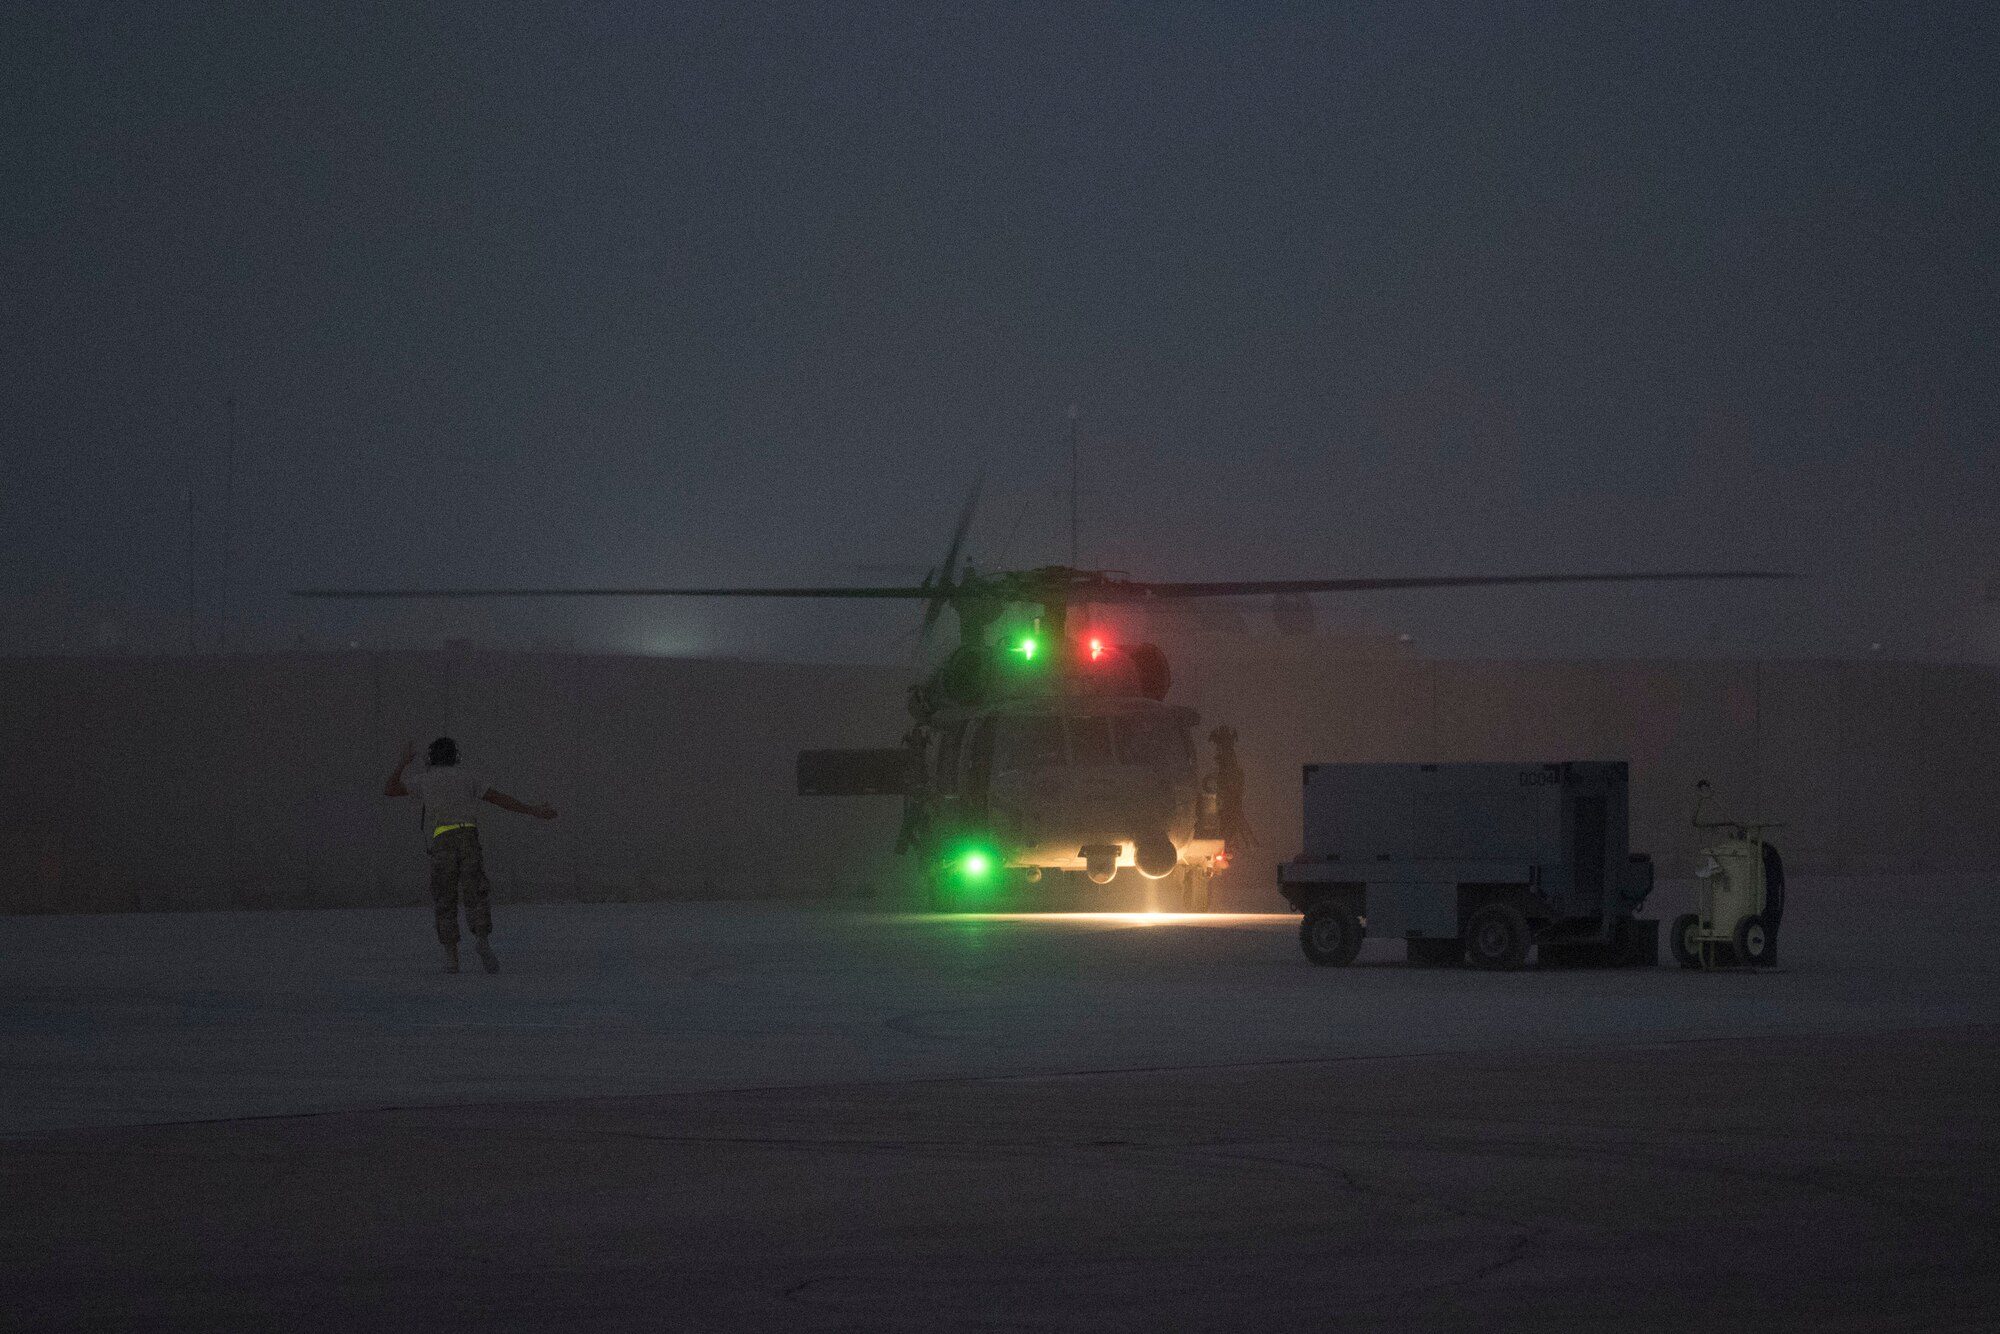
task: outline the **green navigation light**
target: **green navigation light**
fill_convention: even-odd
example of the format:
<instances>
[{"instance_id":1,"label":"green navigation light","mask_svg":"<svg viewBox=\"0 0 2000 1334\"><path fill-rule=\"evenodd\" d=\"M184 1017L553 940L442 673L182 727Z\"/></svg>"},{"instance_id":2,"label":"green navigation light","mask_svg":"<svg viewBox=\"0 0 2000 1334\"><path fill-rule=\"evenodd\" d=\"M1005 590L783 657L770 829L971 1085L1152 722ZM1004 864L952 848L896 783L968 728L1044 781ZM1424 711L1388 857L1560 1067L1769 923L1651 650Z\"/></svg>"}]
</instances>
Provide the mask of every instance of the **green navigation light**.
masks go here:
<instances>
[{"instance_id":1,"label":"green navigation light","mask_svg":"<svg viewBox=\"0 0 2000 1334\"><path fill-rule=\"evenodd\" d=\"M954 896L982 896L1000 885L1004 859L994 846L973 838L969 838L947 849L936 865L941 890L948 884Z\"/></svg>"},{"instance_id":2,"label":"green navigation light","mask_svg":"<svg viewBox=\"0 0 2000 1334\"><path fill-rule=\"evenodd\" d=\"M1034 657L1038 647L1037 642L1033 637L1023 638L1015 647L1014 651L1020 654L1025 661L1031 661Z\"/></svg>"}]
</instances>

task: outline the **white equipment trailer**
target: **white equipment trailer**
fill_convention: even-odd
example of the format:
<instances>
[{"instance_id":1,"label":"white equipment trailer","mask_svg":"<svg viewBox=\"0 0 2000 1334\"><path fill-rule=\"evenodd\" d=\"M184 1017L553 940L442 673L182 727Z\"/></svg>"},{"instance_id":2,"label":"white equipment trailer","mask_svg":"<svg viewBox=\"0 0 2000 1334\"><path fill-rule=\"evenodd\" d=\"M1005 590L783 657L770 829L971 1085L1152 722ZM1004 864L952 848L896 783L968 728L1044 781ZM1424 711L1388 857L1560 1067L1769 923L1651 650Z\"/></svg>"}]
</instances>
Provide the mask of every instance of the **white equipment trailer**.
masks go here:
<instances>
[{"instance_id":1,"label":"white equipment trailer","mask_svg":"<svg viewBox=\"0 0 2000 1334\"><path fill-rule=\"evenodd\" d=\"M1303 952L1316 965L1352 963L1365 936L1405 940L1410 962L1502 969L1521 967L1535 947L1543 964L1658 964L1658 922L1634 916L1653 889L1652 859L1628 851L1628 766L1622 762L1319 765L1304 768L1304 849L1278 870L1279 891L1300 912Z\"/></svg>"}]
</instances>

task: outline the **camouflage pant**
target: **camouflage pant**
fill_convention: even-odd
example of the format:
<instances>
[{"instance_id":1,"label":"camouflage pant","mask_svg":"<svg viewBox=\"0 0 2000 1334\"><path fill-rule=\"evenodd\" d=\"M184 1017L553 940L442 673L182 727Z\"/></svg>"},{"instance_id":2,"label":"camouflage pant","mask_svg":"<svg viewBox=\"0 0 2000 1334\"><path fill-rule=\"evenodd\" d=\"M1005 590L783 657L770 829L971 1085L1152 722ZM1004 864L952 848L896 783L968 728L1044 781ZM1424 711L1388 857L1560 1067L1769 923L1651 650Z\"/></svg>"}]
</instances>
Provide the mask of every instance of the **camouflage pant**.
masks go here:
<instances>
[{"instance_id":1,"label":"camouflage pant","mask_svg":"<svg viewBox=\"0 0 2000 1334\"><path fill-rule=\"evenodd\" d=\"M439 941L453 945L459 940L458 904L461 893L464 899L466 925L476 937L490 934L489 883L483 869L482 855L476 827L460 827L435 836L429 844L430 882Z\"/></svg>"}]
</instances>

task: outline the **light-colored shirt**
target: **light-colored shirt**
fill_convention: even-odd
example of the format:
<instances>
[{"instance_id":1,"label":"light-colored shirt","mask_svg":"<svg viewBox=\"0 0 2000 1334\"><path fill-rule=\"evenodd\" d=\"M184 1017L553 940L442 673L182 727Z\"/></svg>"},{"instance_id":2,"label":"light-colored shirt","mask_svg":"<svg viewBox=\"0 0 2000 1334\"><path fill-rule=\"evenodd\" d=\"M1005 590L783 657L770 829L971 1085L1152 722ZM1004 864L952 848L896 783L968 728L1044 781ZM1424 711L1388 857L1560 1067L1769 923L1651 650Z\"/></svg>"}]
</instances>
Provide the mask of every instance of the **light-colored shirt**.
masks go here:
<instances>
[{"instance_id":1,"label":"light-colored shirt","mask_svg":"<svg viewBox=\"0 0 2000 1334\"><path fill-rule=\"evenodd\" d=\"M457 765L406 771L403 782L406 788L424 802L426 826L433 829L441 825L477 823L481 799L490 786L483 779Z\"/></svg>"}]
</instances>

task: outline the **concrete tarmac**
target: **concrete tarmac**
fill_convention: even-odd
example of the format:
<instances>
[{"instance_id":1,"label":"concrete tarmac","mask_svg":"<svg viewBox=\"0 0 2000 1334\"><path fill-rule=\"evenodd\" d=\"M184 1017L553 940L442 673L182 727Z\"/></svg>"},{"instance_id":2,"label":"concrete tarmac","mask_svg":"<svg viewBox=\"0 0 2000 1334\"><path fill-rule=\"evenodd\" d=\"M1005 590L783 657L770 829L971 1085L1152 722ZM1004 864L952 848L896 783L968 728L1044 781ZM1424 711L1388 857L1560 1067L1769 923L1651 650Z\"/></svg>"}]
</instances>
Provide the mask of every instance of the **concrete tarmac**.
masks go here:
<instances>
[{"instance_id":1,"label":"concrete tarmac","mask_svg":"<svg viewBox=\"0 0 2000 1334\"><path fill-rule=\"evenodd\" d=\"M2000 885L1988 878L1797 882L1778 973L1410 969L1376 943L1347 971L1305 964L1291 917L912 917L738 904L501 908L502 975L436 973L423 910L0 919L0 1328L1288 1329L1987 1329L2000 1327ZM1686 887L1666 885L1655 908L1670 916Z\"/></svg>"}]
</instances>

